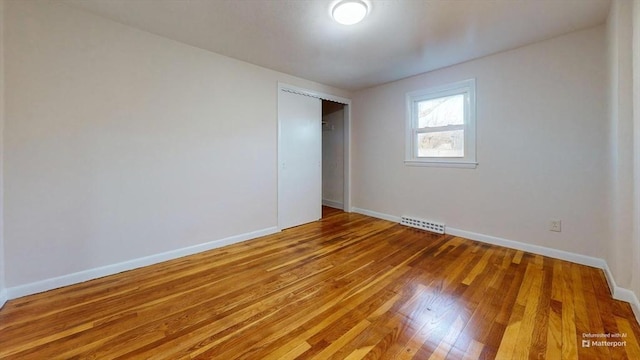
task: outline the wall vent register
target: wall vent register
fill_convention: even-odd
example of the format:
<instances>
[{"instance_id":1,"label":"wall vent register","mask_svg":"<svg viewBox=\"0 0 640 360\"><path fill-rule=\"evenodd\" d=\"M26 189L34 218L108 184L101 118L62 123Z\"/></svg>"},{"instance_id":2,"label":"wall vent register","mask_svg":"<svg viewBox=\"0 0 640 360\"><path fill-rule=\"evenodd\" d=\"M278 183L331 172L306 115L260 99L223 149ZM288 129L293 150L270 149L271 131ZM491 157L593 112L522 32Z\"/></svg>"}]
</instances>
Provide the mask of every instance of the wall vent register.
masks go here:
<instances>
[{"instance_id":1,"label":"wall vent register","mask_svg":"<svg viewBox=\"0 0 640 360\"><path fill-rule=\"evenodd\" d=\"M440 234L445 234L445 224L438 223L430 221L415 218L404 216L402 216L400 224L407 226L429 231L434 232Z\"/></svg>"}]
</instances>

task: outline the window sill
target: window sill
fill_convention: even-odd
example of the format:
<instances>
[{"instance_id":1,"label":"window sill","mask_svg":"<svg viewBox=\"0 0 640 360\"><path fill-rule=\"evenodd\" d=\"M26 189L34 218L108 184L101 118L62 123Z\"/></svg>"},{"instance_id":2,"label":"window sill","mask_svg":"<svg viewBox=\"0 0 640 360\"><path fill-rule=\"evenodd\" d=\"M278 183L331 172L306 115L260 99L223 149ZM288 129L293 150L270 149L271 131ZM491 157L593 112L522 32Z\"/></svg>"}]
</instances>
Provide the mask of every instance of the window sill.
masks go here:
<instances>
[{"instance_id":1,"label":"window sill","mask_svg":"<svg viewBox=\"0 0 640 360\"><path fill-rule=\"evenodd\" d=\"M477 168L478 162L453 161L436 161L414 160L405 160L404 162L406 166L431 167L459 168L464 168L473 169Z\"/></svg>"}]
</instances>

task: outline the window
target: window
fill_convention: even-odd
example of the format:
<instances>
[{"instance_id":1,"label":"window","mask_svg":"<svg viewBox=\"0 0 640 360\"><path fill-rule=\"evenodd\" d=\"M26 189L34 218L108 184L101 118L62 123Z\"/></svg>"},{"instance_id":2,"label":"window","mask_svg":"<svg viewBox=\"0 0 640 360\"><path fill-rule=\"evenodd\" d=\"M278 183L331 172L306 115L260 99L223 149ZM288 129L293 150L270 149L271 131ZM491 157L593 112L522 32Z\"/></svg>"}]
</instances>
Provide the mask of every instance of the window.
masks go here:
<instances>
[{"instance_id":1,"label":"window","mask_svg":"<svg viewBox=\"0 0 640 360\"><path fill-rule=\"evenodd\" d=\"M405 164L421 166L439 166L475 168L477 164L475 153L475 80L471 79L456 83L408 93L406 97L407 105L407 131Z\"/></svg>"}]
</instances>

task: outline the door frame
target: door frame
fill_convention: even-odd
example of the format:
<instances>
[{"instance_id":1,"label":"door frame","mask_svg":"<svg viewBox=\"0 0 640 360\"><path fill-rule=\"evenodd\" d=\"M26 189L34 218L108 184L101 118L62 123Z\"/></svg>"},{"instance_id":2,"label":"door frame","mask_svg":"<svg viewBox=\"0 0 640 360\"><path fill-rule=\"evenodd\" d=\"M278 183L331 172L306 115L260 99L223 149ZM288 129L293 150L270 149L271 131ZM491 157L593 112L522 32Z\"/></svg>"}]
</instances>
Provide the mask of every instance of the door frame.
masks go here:
<instances>
[{"instance_id":1,"label":"door frame","mask_svg":"<svg viewBox=\"0 0 640 360\"><path fill-rule=\"evenodd\" d=\"M279 115L279 108L280 104L279 100L280 94L284 91L304 96L308 96L324 100L333 101L344 105L344 130L343 137L344 145L343 155L344 153L343 206L344 212L351 212L351 116L351 99L299 87L284 83L278 82L277 89L277 148L277 198L276 207L278 230L282 230L279 211L279 207L281 190L281 164L282 160L280 151L281 149L281 127Z\"/></svg>"}]
</instances>

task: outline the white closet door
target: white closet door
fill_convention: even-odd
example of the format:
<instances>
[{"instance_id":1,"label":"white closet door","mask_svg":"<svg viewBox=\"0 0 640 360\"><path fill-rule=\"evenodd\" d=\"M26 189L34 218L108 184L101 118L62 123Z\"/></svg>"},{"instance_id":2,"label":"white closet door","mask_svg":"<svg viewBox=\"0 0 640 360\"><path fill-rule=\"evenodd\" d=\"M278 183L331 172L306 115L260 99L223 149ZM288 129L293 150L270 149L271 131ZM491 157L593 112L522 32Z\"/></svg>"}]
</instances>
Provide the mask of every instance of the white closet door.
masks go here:
<instances>
[{"instance_id":1,"label":"white closet door","mask_svg":"<svg viewBox=\"0 0 640 360\"><path fill-rule=\"evenodd\" d=\"M322 140L321 117L322 112L320 99L308 96L296 94L280 90L278 98L278 120L279 124L278 153L279 168L278 175L278 224L281 229L287 228L315 221L321 218L322 211L321 198L322 185L321 164Z\"/></svg>"}]
</instances>

